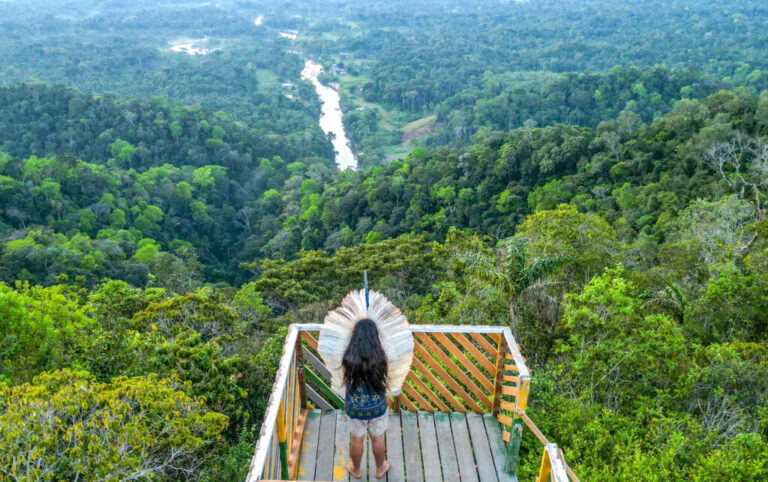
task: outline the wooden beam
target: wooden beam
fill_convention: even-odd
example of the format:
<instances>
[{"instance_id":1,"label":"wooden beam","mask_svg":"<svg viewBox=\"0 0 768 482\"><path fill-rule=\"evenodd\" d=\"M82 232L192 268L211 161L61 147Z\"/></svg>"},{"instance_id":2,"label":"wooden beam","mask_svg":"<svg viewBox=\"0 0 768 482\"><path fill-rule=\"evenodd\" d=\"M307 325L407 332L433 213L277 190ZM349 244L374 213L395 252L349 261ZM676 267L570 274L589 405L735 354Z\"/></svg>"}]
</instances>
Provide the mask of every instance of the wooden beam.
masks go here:
<instances>
[{"instance_id":1,"label":"wooden beam","mask_svg":"<svg viewBox=\"0 0 768 482\"><path fill-rule=\"evenodd\" d=\"M507 416L500 413L497 416L497 420L504 425L508 426L509 428L512 424L512 418Z\"/></svg>"},{"instance_id":2,"label":"wooden beam","mask_svg":"<svg viewBox=\"0 0 768 482\"><path fill-rule=\"evenodd\" d=\"M518 391L516 386L502 386L502 393L503 395L516 396Z\"/></svg>"},{"instance_id":3,"label":"wooden beam","mask_svg":"<svg viewBox=\"0 0 768 482\"><path fill-rule=\"evenodd\" d=\"M514 412L521 417L526 425L542 444L546 446L549 443L547 439L540 430L527 415L523 409L516 408Z\"/></svg>"},{"instance_id":4,"label":"wooden beam","mask_svg":"<svg viewBox=\"0 0 768 482\"><path fill-rule=\"evenodd\" d=\"M316 371L322 376L323 376L329 384L331 380L331 374L323 362L309 350L305 347L302 347L302 353L304 357L310 364L313 368Z\"/></svg>"},{"instance_id":5,"label":"wooden beam","mask_svg":"<svg viewBox=\"0 0 768 482\"><path fill-rule=\"evenodd\" d=\"M513 356L516 366L521 378L525 378L530 379L530 374L525 361L518 347L517 342L511 332L510 327L503 327L503 334L509 347L509 350Z\"/></svg>"},{"instance_id":6,"label":"wooden beam","mask_svg":"<svg viewBox=\"0 0 768 482\"><path fill-rule=\"evenodd\" d=\"M403 394L401 394L401 404L405 406L408 411L416 412L419 410L409 398Z\"/></svg>"},{"instance_id":7,"label":"wooden beam","mask_svg":"<svg viewBox=\"0 0 768 482\"><path fill-rule=\"evenodd\" d=\"M318 408L324 410L329 410L335 408L331 404L318 394L310 385L306 387L308 397L314 404Z\"/></svg>"},{"instance_id":8,"label":"wooden beam","mask_svg":"<svg viewBox=\"0 0 768 482\"><path fill-rule=\"evenodd\" d=\"M308 345L309 344L316 352L318 347L318 343L317 339L313 337L311 333L307 331L302 331L301 334L301 339L305 341Z\"/></svg>"}]
</instances>

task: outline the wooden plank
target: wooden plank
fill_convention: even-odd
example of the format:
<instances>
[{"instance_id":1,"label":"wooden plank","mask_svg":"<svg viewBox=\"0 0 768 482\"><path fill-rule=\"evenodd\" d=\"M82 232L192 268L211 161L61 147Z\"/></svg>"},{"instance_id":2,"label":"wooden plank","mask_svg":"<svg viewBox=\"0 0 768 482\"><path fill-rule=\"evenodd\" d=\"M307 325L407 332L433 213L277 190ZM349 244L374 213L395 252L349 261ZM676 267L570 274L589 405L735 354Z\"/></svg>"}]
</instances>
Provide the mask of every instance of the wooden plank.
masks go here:
<instances>
[{"instance_id":1,"label":"wooden plank","mask_svg":"<svg viewBox=\"0 0 768 482\"><path fill-rule=\"evenodd\" d=\"M443 395L450 405L457 411L466 412L467 410L455 397L431 372L421 360L414 356L412 363L412 370L415 369L436 389ZM415 347L421 347L417 343Z\"/></svg>"},{"instance_id":2,"label":"wooden plank","mask_svg":"<svg viewBox=\"0 0 768 482\"><path fill-rule=\"evenodd\" d=\"M432 402L434 402L438 409L442 411L450 412L451 411L447 405L421 380L413 370L408 373L407 380L413 383L414 385L422 390Z\"/></svg>"},{"instance_id":3,"label":"wooden plank","mask_svg":"<svg viewBox=\"0 0 768 482\"><path fill-rule=\"evenodd\" d=\"M547 439L539 429L527 415L523 410L518 409L514 412L522 418L524 423L539 440L542 444L545 446L550 443Z\"/></svg>"},{"instance_id":4,"label":"wooden plank","mask_svg":"<svg viewBox=\"0 0 768 482\"><path fill-rule=\"evenodd\" d=\"M498 343L502 336L502 334L498 332L494 331L490 332L484 332L484 334L490 338L494 344L498 344Z\"/></svg>"},{"instance_id":5,"label":"wooden plank","mask_svg":"<svg viewBox=\"0 0 768 482\"><path fill-rule=\"evenodd\" d=\"M505 442L509 442L511 438L511 433L507 431L502 431L502 440Z\"/></svg>"},{"instance_id":6,"label":"wooden plank","mask_svg":"<svg viewBox=\"0 0 768 482\"><path fill-rule=\"evenodd\" d=\"M297 474L297 480L314 480L315 469L320 427L321 410L309 410L304 431L304 439L303 439Z\"/></svg>"},{"instance_id":7,"label":"wooden plank","mask_svg":"<svg viewBox=\"0 0 768 482\"><path fill-rule=\"evenodd\" d=\"M303 374L303 368L304 364L302 355L300 350L297 348L301 346L301 341L297 338L296 342L295 355L295 364L297 372L297 383L299 391L299 397L302 411L308 408L304 377Z\"/></svg>"},{"instance_id":8,"label":"wooden plank","mask_svg":"<svg viewBox=\"0 0 768 482\"><path fill-rule=\"evenodd\" d=\"M502 393L503 395L516 396L518 392L518 390L516 386L502 386Z\"/></svg>"},{"instance_id":9,"label":"wooden plank","mask_svg":"<svg viewBox=\"0 0 768 482\"><path fill-rule=\"evenodd\" d=\"M325 481L332 480L333 474L336 424L337 410L327 410L322 412L319 434L316 469L315 472L315 480L320 480Z\"/></svg>"},{"instance_id":10,"label":"wooden plank","mask_svg":"<svg viewBox=\"0 0 768 482\"><path fill-rule=\"evenodd\" d=\"M484 482L494 482L498 480L491 450L482 415L474 413L466 413L466 421L468 426L472 447L474 453L479 481Z\"/></svg>"},{"instance_id":11,"label":"wooden plank","mask_svg":"<svg viewBox=\"0 0 768 482\"><path fill-rule=\"evenodd\" d=\"M501 326L477 325L410 325L411 331L414 333L419 332L436 333L434 332L451 333L457 332L460 333L480 333L487 334L490 336L501 336L505 327ZM302 325L298 325L301 330Z\"/></svg>"},{"instance_id":12,"label":"wooden plank","mask_svg":"<svg viewBox=\"0 0 768 482\"><path fill-rule=\"evenodd\" d=\"M448 385L453 392L460 397L473 411L481 412L485 411L473 400L471 396L464 391L453 378L440 364L435 358L431 356L423 346L417 343L415 346L415 352L425 359L426 361L441 379L443 383ZM464 409L459 409L458 411L467 412L466 408L462 406L460 407Z\"/></svg>"},{"instance_id":13,"label":"wooden plank","mask_svg":"<svg viewBox=\"0 0 768 482\"><path fill-rule=\"evenodd\" d=\"M504 472L504 468L507 454L505 445L502 437L501 428L497 420L492 415L484 415L483 418L490 447L497 476L500 482L512 481L516 481L516 478Z\"/></svg>"},{"instance_id":14,"label":"wooden plank","mask_svg":"<svg viewBox=\"0 0 768 482\"><path fill-rule=\"evenodd\" d=\"M320 375L328 382L330 383L331 378L331 374L323 362L308 349L306 347L302 347L302 353L304 357L310 364L315 370Z\"/></svg>"},{"instance_id":15,"label":"wooden plank","mask_svg":"<svg viewBox=\"0 0 768 482\"><path fill-rule=\"evenodd\" d=\"M459 471L457 457L453 439L449 414L445 412L436 412L434 415L434 420L438 446L439 450L439 457L443 475L443 481L459 482Z\"/></svg>"},{"instance_id":16,"label":"wooden plank","mask_svg":"<svg viewBox=\"0 0 768 482\"><path fill-rule=\"evenodd\" d=\"M290 451L288 456L289 464L289 476L294 479L296 478L299 464L299 458L301 451L304 431L309 410L302 410L296 425L291 446L289 448Z\"/></svg>"},{"instance_id":17,"label":"wooden plank","mask_svg":"<svg viewBox=\"0 0 768 482\"><path fill-rule=\"evenodd\" d=\"M497 415L497 419L500 423L509 427L512 425L512 418L507 416L500 413L500 414Z\"/></svg>"},{"instance_id":18,"label":"wooden plank","mask_svg":"<svg viewBox=\"0 0 768 482\"><path fill-rule=\"evenodd\" d=\"M492 409L492 404L490 400L478 386L476 382L472 381L462 369L456 365L450 357L427 334L417 334L417 338L432 350L433 354L437 355L440 359L452 373L454 377L446 381L451 385L452 380L458 389L459 385L455 381L457 378L476 398L476 400L485 405L488 410ZM472 409L478 412L485 411L476 403L475 399L469 398L466 402ZM454 389L458 394L458 390Z\"/></svg>"},{"instance_id":19,"label":"wooden plank","mask_svg":"<svg viewBox=\"0 0 768 482\"><path fill-rule=\"evenodd\" d=\"M340 410L336 414L335 450L334 455L332 477L332 481L342 481L346 482L350 481L350 476L346 468L346 464L350 459L349 448L350 444L349 427L344 412Z\"/></svg>"},{"instance_id":20,"label":"wooden plank","mask_svg":"<svg viewBox=\"0 0 768 482\"><path fill-rule=\"evenodd\" d=\"M306 393L310 401L318 408L324 410L330 410L334 408L333 406L322 397L308 384L306 387Z\"/></svg>"},{"instance_id":21,"label":"wooden plank","mask_svg":"<svg viewBox=\"0 0 768 482\"><path fill-rule=\"evenodd\" d=\"M491 413L495 415L500 411L501 393L503 385L502 377L503 375L503 358L500 357L496 359L496 367L494 373L494 380L493 406ZM498 352L504 352L506 343L505 339L502 338L499 342L498 347Z\"/></svg>"},{"instance_id":22,"label":"wooden plank","mask_svg":"<svg viewBox=\"0 0 768 482\"><path fill-rule=\"evenodd\" d=\"M500 406L501 410L509 411L510 412L515 413L516 406L514 402L511 402L501 401Z\"/></svg>"},{"instance_id":23,"label":"wooden plank","mask_svg":"<svg viewBox=\"0 0 768 482\"><path fill-rule=\"evenodd\" d=\"M428 411L435 411L435 407L430 404L418 391L409 384L405 383L402 387L402 390L420 406L420 409Z\"/></svg>"},{"instance_id":24,"label":"wooden plank","mask_svg":"<svg viewBox=\"0 0 768 482\"><path fill-rule=\"evenodd\" d=\"M530 374L525 361L513 336L509 327L503 327L502 332L510 351L514 357L515 363L519 370L520 375L522 379L530 379Z\"/></svg>"},{"instance_id":25,"label":"wooden plank","mask_svg":"<svg viewBox=\"0 0 768 482\"><path fill-rule=\"evenodd\" d=\"M367 481L369 476L368 465L368 453L369 439L365 435L363 443L364 444L363 449L360 465L361 476L360 481ZM356 480L353 477L352 480Z\"/></svg>"},{"instance_id":26,"label":"wooden plank","mask_svg":"<svg viewBox=\"0 0 768 482\"><path fill-rule=\"evenodd\" d=\"M386 478L388 482L400 482L405 480L404 453L400 414L398 413L390 413L389 418L390 426L386 433L386 445L387 449L386 456L391 465Z\"/></svg>"},{"instance_id":27,"label":"wooden plank","mask_svg":"<svg viewBox=\"0 0 768 482\"><path fill-rule=\"evenodd\" d=\"M486 352L492 360L497 359L498 353L495 347L481 334L473 331L470 335Z\"/></svg>"},{"instance_id":28,"label":"wooden plank","mask_svg":"<svg viewBox=\"0 0 768 482\"><path fill-rule=\"evenodd\" d=\"M319 394L335 408L340 409L344 407L344 401L316 374L307 368L305 368L304 373L307 381L311 383L318 394Z\"/></svg>"},{"instance_id":29,"label":"wooden plank","mask_svg":"<svg viewBox=\"0 0 768 482\"><path fill-rule=\"evenodd\" d=\"M461 481L477 482L478 480L473 450L467 424L467 414L455 413L450 413L450 422L453 439Z\"/></svg>"},{"instance_id":30,"label":"wooden plank","mask_svg":"<svg viewBox=\"0 0 768 482\"><path fill-rule=\"evenodd\" d=\"M312 336L313 335L306 331L301 331L300 334L301 339L303 340L309 345L310 345L316 352L318 347L318 343L317 339Z\"/></svg>"},{"instance_id":31,"label":"wooden plank","mask_svg":"<svg viewBox=\"0 0 768 482\"><path fill-rule=\"evenodd\" d=\"M417 413L419 433L421 444L423 465L424 469L424 480L427 482L433 481L438 482L442 481L440 459L433 414L421 411Z\"/></svg>"},{"instance_id":32,"label":"wooden plank","mask_svg":"<svg viewBox=\"0 0 768 482\"><path fill-rule=\"evenodd\" d=\"M372 451L372 442L369 435L366 439L366 455L367 467L368 480L373 481L380 480L375 477L376 467L375 458ZM362 480L366 480L365 476L363 476Z\"/></svg>"},{"instance_id":33,"label":"wooden plank","mask_svg":"<svg viewBox=\"0 0 768 482\"><path fill-rule=\"evenodd\" d=\"M451 333L451 336L461 344L487 371L492 376L495 372L495 358L493 362L477 348L474 343L467 338L465 334L457 333Z\"/></svg>"},{"instance_id":34,"label":"wooden plank","mask_svg":"<svg viewBox=\"0 0 768 482\"><path fill-rule=\"evenodd\" d=\"M462 366L468 370L473 375L476 380L480 382L487 391L492 394L493 392L493 383L463 352L451 341L449 337L441 333L433 334L439 342L449 350L450 354L454 356Z\"/></svg>"},{"instance_id":35,"label":"wooden plank","mask_svg":"<svg viewBox=\"0 0 768 482\"><path fill-rule=\"evenodd\" d=\"M503 375L503 381L508 382L510 382L516 384L520 381L520 377L518 376Z\"/></svg>"},{"instance_id":36,"label":"wooden plank","mask_svg":"<svg viewBox=\"0 0 768 482\"><path fill-rule=\"evenodd\" d=\"M515 365L509 364L505 364L504 366L504 370L507 371L513 371L519 373L518 367Z\"/></svg>"},{"instance_id":37,"label":"wooden plank","mask_svg":"<svg viewBox=\"0 0 768 482\"><path fill-rule=\"evenodd\" d=\"M416 412L401 412L401 422L403 434L404 466L405 465L406 480L409 482L423 482L424 478L422 468L422 460L419 439L418 418Z\"/></svg>"}]
</instances>

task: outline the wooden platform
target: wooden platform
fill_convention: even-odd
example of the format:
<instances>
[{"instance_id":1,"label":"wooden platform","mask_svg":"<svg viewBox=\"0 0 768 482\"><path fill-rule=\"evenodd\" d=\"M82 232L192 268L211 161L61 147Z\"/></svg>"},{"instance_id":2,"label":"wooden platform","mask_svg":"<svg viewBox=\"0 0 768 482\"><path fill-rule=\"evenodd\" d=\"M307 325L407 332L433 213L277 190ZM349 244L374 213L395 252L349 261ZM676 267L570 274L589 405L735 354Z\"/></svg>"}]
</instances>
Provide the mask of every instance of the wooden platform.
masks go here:
<instances>
[{"instance_id":1,"label":"wooden platform","mask_svg":"<svg viewBox=\"0 0 768 482\"><path fill-rule=\"evenodd\" d=\"M368 437L362 463L362 481L416 481L420 482L443 481L516 481L516 477L504 474L503 469L506 454L500 425L493 416L476 413L440 412L418 412L390 413L390 427L386 434L387 458L392 466L383 479L375 479L375 465ZM340 410L310 410L305 427L298 470L298 480L333 481L358 481L349 475L344 466L349 459L349 435L344 413Z\"/></svg>"}]
</instances>

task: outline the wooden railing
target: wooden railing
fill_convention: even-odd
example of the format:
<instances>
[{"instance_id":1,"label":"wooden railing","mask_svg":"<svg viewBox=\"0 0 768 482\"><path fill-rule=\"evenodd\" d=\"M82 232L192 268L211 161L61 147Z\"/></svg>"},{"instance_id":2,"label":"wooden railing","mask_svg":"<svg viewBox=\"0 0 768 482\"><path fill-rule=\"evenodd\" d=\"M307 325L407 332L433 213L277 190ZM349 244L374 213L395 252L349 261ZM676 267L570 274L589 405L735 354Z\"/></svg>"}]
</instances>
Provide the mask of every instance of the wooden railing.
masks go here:
<instances>
[{"instance_id":1,"label":"wooden railing","mask_svg":"<svg viewBox=\"0 0 768 482\"><path fill-rule=\"evenodd\" d=\"M414 360L401 394L388 400L392 410L422 411L473 412L494 414L504 427L502 438L506 442L507 454L504 470L511 475L515 473L522 436L531 377L522 354L509 328L493 326L410 325L414 336ZM330 374L317 353L320 324L291 324L247 480L296 479L303 432L310 403L320 409L343 408L343 402L330 388ZM555 481L561 481L560 460L564 470L567 466L555 446L555 453L545 447L541 468L550 467L549 473Z\"/></svg>"}]
</instances>

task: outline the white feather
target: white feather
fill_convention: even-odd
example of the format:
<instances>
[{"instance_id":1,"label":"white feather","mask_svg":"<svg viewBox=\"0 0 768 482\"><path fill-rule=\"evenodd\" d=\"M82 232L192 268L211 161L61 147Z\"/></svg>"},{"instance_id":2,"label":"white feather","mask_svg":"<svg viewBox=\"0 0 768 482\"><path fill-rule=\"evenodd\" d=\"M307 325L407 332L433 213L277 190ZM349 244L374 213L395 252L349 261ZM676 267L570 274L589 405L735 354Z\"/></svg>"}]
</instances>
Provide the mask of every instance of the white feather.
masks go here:
<instances>
[{"instance_id":1,"label":"white feather","mask_svg":"<svg viewBox=\"0 0 768 482\"><path fill-rule=\"evenodd\" d=\"M371 319L377 326L381 343L388 360L387 395L398 395L411 366L414 346L413 336L406 318L389 300L380 293L373 291L369 291L369 309L365 310L365 292L361 290L349 293L343 300L340 307L328 313L321 327L317 350L331 374L331 389L340 396L344 397L342 358L356 323L365 318Z\"/></svg>"}]
</instances>

